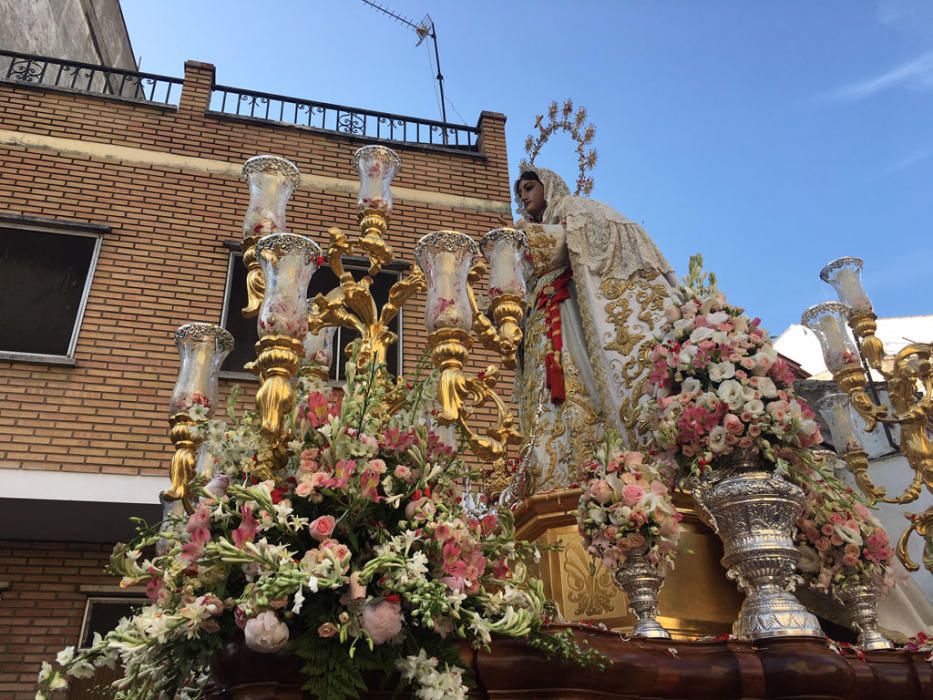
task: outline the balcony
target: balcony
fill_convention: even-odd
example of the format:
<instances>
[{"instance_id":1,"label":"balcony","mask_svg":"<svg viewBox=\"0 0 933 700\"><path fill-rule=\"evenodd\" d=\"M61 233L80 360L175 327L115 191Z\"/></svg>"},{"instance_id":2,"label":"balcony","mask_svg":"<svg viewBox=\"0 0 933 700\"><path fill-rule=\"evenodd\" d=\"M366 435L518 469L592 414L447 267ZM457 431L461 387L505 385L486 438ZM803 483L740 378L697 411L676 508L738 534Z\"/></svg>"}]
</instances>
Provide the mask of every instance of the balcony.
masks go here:
<instances>
[{"instance_id":1,"label":"balcony","mask_svg":"<svg viewBox=\"0 0 933 700\"><path fill-rule=\"evenodd\" d=\"M478 152L478 128L262 92L213 84L208 112L281 125L294 126L369 140L426 146L469 152ZM184 86L183 79L41 56L0 50L0 81L156 105L178 106Z\"/></svg>"}]
</instances>

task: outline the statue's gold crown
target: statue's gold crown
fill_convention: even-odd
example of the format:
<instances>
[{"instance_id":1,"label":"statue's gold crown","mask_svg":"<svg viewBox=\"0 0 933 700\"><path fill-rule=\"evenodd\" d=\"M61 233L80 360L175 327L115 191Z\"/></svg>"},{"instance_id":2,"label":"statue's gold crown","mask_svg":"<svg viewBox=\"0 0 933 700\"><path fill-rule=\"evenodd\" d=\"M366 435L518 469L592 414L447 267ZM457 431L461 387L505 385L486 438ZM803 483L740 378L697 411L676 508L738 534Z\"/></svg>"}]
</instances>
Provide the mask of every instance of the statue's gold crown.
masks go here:
<instances>
[{"instance_id":1,"label":"statue's gold crown","mask_svg":"<svg viewBox=\"0 0 933 700\"><path fill-rule=\"evenodd\" d=\"M597 151L592 148L587 149L595 137L595 126L591 123L584 125L587 118L587 110L582 105L575 110L572 99L566 99L561 107L555 100L549 105L546 123L544 114L536 115L534 128L538 130L538 135L529 135L525 142L525 150L528 155L528 160L523 160L520 166L522 170L533 170L534 162L541 148L556 131L568 132L576 143L576 152L578 156L579 173L575 194L587 196L592 192L593 178L586 173L595 167L597 160Z\"/></svg>"}]
</instances>

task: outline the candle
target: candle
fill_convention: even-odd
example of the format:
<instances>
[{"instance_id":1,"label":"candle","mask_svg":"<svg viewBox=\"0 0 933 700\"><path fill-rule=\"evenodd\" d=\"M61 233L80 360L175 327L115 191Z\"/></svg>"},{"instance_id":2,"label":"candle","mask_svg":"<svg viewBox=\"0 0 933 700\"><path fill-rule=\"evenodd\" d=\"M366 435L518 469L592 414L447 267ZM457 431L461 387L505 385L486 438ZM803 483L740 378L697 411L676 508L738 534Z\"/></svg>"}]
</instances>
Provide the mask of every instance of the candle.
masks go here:
<instances>
[{"instance_id":1,"label":"candle","mask_svg":"<svg viewBox=\"0 0 933 700\"><path fill-rule=\"evenodd\" d=\"M841 301L849 306L854 310L860 311L871 310L872 306L870 301L862 286L858 270L848 269L840 269L836 275L834 287L837 287L839 296Z\"/></svg>"}]
</instances>

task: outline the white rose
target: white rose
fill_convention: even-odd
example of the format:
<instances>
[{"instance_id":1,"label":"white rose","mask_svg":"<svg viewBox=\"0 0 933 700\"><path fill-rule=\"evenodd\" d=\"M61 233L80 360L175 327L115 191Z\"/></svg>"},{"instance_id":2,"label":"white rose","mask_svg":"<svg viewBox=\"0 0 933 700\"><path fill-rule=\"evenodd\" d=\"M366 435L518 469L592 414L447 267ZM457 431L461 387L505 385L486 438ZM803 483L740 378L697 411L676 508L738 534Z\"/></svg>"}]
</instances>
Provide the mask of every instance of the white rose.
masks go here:
<instances>
[{"instance_id":1,"label":"white rose","mask_svg":"<svg viewBox=\"0 0 933 700\"><path fill-rule=\"evenodd\" d=\"M716 426L709 432L709 443L710 449L715 455L723 452L727 449L725 429L721 426Z\"/></svg>"},{"instance_id":2,"label":"white rose","mask_svg":"<svg viewBox=\"0 0 933 700\"><path fill-rule=\"evenodd\" d=\"M743 384L743 397L745 401L750 401L755 399L759 395L757 391L749 385Z\"/></svg>"},{"instance_id":3,"label":"white rose","mask_svg":"<svg viewBox=\"0 0 933 700\"><path fill-rule=\"evenodd\" d=\"M723 331L717 331L713 333L712 338L713 342L722 345L729 343L729 337L727 333Z\"/></svg>"},{"instance_id":4,"label":"white rose","mask_svg":"<svg viewBox=\"0 0 933 700\"><path fill-rule=\"evenodd\" d=\"M718 382L728 379L730 379L735 376L735 367L733 363L726 361L718 363L711 363L709 366L709 372L711 380Z\"/></svg>"},{"instance_id":5,"label":"white rose","mask_svg":"<svg viewBox=\"0 0 933 700\"><path fill-rule=\"evenodd\" d=\"M777 397L777 390L776 386L771 378L765 376L757 377L757 387L761 394L766 398L773 398Z\"/></svg>"},{"instance_id":6,"label":"white rose","mask_svg":"<svg viewBox=\"0 0 933 700\"><path fill-rule=\"evenodd\" d=\"M857 545L862 547L863 541L859 532L851 529L843 525L838 524L833 527L834 533L838 535L844 542Z\"/></svg>"},{"instance_id":7,"label":"white rose","mask_svg":"<svg viewBox=\"0 0 933 700\"><path fill-rule=\"evenodd\" d=\"M699 350L698 346L690 345L682 348L678 356L678 360L681 365L691 365Z\"/></svg>"},{"instance_id":8,"label":"white rose","mask_svg":"<svg viewBox=\"0 0 933 700\"><path fill-rule=\"evenodd\" d=\"M764 411L764 406L763 402L759 399L753 399L746 402L742 410L748 412L755 416L761 415Z\"/></svg>"},{"instance_id":9,"label":"white rose","mask_svg":"<svg viewBox=\"0 0 933 700\"><path fill-rule=\"evenodd\" d=\"M706 392L697 398L697 404L707 410L711 410L715 409L719 402L719 398L715 393L710 391L711 392Z\"/></svg>"},{"instance_id":10,"label":"white rose","mask_svg":"<svg viewBox=\"0 0 933 700\"><path fill-rule=\"evenodd\" d=\"M696 328L691 334L689 339L693 342L700 342L712 338L714 331L712 328L704 327Z\"/></svg>"},{"instance_id":11,"label":"white rose","mask_svg":"<svg viewBox=\"0 0 933 700\"><path fill-rule=\"evenodd\" d=\"M244 631L246 645L252 650L261 653L276 653L285 647L289 638L289 630L286 624L278 619L275 613L271 611L264 611L247 622Z\"/></svg>"},{"instance_id":12,"label":"white rose","mask_svg":"<svg viewBox=\"0 0 933 700\"><path fill-rule=\"evenodd\" d=\"M699 393L702 389L700 382L696 378L688 377L683 382L681 388L681 393L690 395Z\"/></svg>"},{"instance_id":13,"label":"white rose","mask_svg":"<svg viewBox=\"0 0 933 700\"><path fill-rule=\"evenodd\" d=\"M744 404L745 400L742 386L738 381L730 379L721 383L717 391L719 399L728 404L731 410L738 410Z\"/></svg>"},{"instance_id":14,"label":"white rose","mask_svg":"<svg viewBox=\"0 0 933 700\"><path fill-rule=\"evenodd\" d=\"M707 321L710 325L714 326L722 324L728 320L729 316L725 311L717 311L719 312L712 313L707 316Z\"/></svg>"},{"instance_id":15,"label":"white rose","mask_svg":"<svg viewBox=\"0 0 933 700\"><path fill-rule=\"evenodd\" d=\"M679 333L693 326L693 320L690 318L682 318L682 319L675 321L673 325L674 330Z\"/></svg>"}]
</instances>

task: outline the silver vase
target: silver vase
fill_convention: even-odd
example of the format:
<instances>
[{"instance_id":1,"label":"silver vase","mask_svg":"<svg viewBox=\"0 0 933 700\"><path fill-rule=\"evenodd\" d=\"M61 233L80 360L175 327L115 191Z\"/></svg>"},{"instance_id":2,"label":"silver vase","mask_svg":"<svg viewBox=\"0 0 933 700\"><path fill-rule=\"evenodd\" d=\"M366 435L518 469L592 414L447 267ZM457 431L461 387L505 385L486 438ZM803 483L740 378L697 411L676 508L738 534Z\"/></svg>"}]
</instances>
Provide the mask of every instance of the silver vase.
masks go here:
<instances>
[{"instance_id":1,"label":"silver vase","mask_svg":"<svg viewBox=\"0 0 933 700\"><path fill-rule=\"evenodd\" d=\"M643 554L631 554L626 557L625 562L613 570L613 577L618 586L624 591L628 599L629 609L636 618L632 634L637 637L670 639L670 635L657 620L657 595L663 584L663 578L655 565L651 564Z\"/></svg>"},{"instance_id":2,"label":"silver vase","mask_svg":"<svg viewBox=\"0 0 933 700\"><path fill-rule=\"evenodd\" d=\"M707 521L723 541L724 555L720 563L727 569L727 575L746 596L733 627L734 635L754 639L788 636L824 636L816 618L793 595L794 573L799 554L793 544L792 532L805 498L801 489L762 467L759 456L751 451L737 450L711 472L712 476L694 485L694 496Z\"/></svg>"},{"instance_id":3,"label":"silver vase","mask_svg":"<svg viewBox=\"0 0 933 700\"><path fill-rule=\"evenodd\" d=\"M875 650L894 649L893 644L878 631L878 624L876 608L877 602L877 596L875 591L868 583L858 582L839 587L835 592L837 596L843 604L850 616L851 625L858 631L858 646L864 650Z\"/></svg>"}]
</instances>

